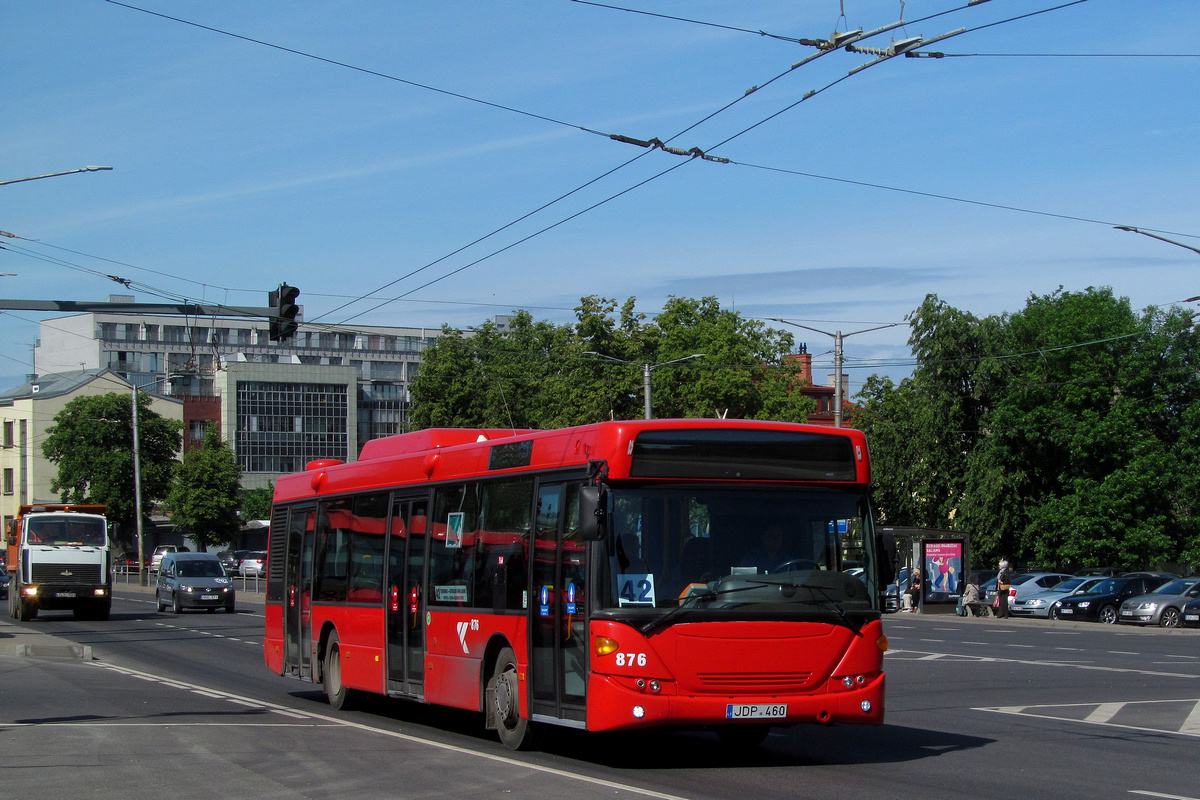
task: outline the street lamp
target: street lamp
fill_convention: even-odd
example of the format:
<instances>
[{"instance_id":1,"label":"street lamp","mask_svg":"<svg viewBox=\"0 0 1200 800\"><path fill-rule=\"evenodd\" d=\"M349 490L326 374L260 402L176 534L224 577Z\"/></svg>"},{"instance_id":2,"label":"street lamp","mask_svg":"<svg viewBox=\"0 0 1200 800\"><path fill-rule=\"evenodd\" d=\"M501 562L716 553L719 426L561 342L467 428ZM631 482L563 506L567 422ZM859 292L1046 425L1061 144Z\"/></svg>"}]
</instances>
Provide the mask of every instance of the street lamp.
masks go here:
<instances>
[{"instance_id":1,"label":"street lamp","mask_svg":"<svg viewBox=\"0 0 1200 800\"><path fill-rule=\"evenodd\" d=\"M1136 233L1168 243L1190 250L1200 255L1200 248L1194 247L1132 226L1114 226L1115 229L1130 232Z\"/></svg>"},{"instance_id":2,"label":"street lamp","mask_svg":"<svg viewBox=\"0 0 1200 800\"><path fill-rule=\"evenodd\" d=\"M701 357L706 354L694 354L687 356L655 364L645 363L641 364L643 372L644 406L644 418L648 420L652 418L651 383L651 372L659 367ZM623 364L636 366L638 362L624 360L593 351L586 351L584 355L590 355Z\"/></svg>"},{"instance_id":3,"label":"street lamp","mask_svg":"<svg viewBox=\"0 0 1200 800\"><path fill-rule=\"evenodd\" d=\"M835 391L834 396L834 426L838 428L842 427L842 409L844 400L842 387L843 345L844 338L856 334L894 327L900 323L893 323L874 327L844 334L840 331L830 332L818 329L781 319L775 318L768 318L773 321L823 334L834 338Z\"/></svg>"},{"instance_id":4,"label":"street lamp","mask_svg":"<svg viewBox=\"0 0 1200 800\"><path fill-rule=\"evenodd\" d=\"M0 181L0 186L15 183L84 172L106 171L114 169L110 166L86 166L81 168L35 176Z\"/></svg>"}]
</instances>

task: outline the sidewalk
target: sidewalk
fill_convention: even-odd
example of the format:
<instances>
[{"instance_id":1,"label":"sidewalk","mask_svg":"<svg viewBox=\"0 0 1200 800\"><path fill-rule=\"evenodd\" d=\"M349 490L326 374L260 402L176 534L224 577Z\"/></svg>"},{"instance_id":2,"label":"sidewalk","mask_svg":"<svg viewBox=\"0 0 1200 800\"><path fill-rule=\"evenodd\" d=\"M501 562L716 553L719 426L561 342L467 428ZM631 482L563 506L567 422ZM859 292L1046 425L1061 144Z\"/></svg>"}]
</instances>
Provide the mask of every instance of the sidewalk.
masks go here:
<instances>
[{"instance_id":1,"label":"sidewalk","mask_svg":"<svg viewBox=\"0 0 1200 800\"><path fill-rule=\"evenodd\" d=\"M92 647L88 645L80 645L58 636L31 631L19 625L5 614L0 617L0 656L19 657L29 657L49 659L77 659L89 661L93 659Z\"/></svg>"}]
</instances>

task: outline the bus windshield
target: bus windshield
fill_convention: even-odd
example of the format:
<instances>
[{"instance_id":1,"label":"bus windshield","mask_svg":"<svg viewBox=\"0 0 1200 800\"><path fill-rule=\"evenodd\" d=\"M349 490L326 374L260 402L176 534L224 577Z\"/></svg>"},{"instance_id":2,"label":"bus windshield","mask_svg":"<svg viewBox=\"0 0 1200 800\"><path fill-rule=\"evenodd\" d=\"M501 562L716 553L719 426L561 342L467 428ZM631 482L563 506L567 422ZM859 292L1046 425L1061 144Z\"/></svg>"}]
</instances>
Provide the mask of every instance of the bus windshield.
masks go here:
<instances>
[{"instance_id":1,"label":"bus windshield","mask_svg":"<svg viewBox=\"0 0 1200 800\"><path fill-rule=\"evenodd\" d=\"M753 488L737 489L710 486L619 488L611 489L610 529L602 571L600 609L676 608L690 603L701 604L710 611L787 604L790 610L815 609L833 605L840 611L876 609L875 593L867 588L875 583L874 545L870 506L864 491L853 490Z\"/></svg>"},{"instance_id":2,"label":"bus windshield","mask_svg":"<svg viewBox=\"0 0 1200 800\"><path fill-rule=\"evenodd\" d=\"M27 518L25 522L26 542L30 544L57 545L101 546L105 544L105 532L106 524L103 519L68 516L42 515L38 514Z\"/></svg>"}]
</instances>

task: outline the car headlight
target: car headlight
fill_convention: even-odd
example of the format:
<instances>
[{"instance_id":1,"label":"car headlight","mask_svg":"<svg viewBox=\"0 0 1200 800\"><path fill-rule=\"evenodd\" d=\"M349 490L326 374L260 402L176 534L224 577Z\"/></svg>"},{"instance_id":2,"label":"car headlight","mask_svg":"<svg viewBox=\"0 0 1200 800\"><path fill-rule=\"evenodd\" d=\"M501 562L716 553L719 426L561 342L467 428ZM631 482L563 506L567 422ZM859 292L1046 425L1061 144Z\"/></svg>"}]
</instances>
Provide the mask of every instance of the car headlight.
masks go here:
<instances>
[{"instance_id":1,"label":"car headlight","mask_svg":"<svg viewBox=\"0 0 1200 800\"><path fill-rule=\"evenodd\" d=\"M193 587L192 587L188 585L182 585L179 587L181 591L189 593L193 591Z\"/></svg>"},{"instance_id":2,"label":"car headlight","mask_svg":"<svg viewBox=\"0 0 1200 800\"><path fill-rule=\"evenodd\" d=\"M1088 608L1090 605L1090 601L1082 601L1078 603L1078 607L1082 609L1083 608Z\"/></svg>"},{"instance_id":3,"label":"car headlight","mask_svg":"<svg viewBox=\"0 0 1200 800\"><path fill-rule=\"evenodd\" d=\"M1043 599L1033 599L1028 601L1027 600L1027 605L1032 606L1042 606L1047 602Z\"/></svg>"}]
</instances>

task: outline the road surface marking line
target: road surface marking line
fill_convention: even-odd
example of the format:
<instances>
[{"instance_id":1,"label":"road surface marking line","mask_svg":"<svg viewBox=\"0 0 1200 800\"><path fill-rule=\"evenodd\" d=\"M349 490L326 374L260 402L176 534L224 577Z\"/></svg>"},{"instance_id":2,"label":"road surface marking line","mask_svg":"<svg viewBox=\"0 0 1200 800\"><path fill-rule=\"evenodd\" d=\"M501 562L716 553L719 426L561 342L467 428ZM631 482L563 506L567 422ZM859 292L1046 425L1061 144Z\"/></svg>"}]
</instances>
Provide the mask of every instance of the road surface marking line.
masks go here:
<instances>
[{"instance_id":1,"label":"road surface marking line","mask_svg":"<svg viewBox=\"0 0 1200 800\"><path fill-rule=\"evenodd\" d=\"M1036 718L1059 722L1068 723L1098 724L1104 726L1155 734L1176 734L1196 737L1200 737L1200 732L1194 733L1183 733L1165 728L1156 728L1128 725L1109 722L1101 723L1094 723L1084 719L1074 719L1051 715L1031 713L1027 711L1021 712L1016 712L1001 708L976 708L972 710Z\"/></svg>"},{"instance_id":2,"label":"road surface marking line","mask_svg":"<svg viewBox=\"0 0 1200 800\"><path fill-rule=\"evenodd\" d=\"M268 702L251 703L225 694L226 699L259 708L284 711L301 714L307 719L385 736L436 749L506 765L524 771L533 771L566 779L659 800L688 800L680 796L595 777L581 775L571 771L533 764L507 756L477 751L464 747L434 741L414 735L388 730L349 720L312 713L300 712ZM98 661L88 662L98 667L134 676L145 675L139 671ZM215 691L196 685L191 685L187 688Z\"/></svg>"},{"instance_id":3,"label":"road surface marking line","mask_svg":"<svg viewBox=\"0 0 1200 800\"><path fill-rule=\"evenodd\" d=\"M1194 679L1200 679L1200 674L1195 674L1103 666L1069 661L1055 661L1007 658L991 656L976 656L965 654L942 654L930 654L930 655L947 656L984 662L1000 662L1033 666L1064 667L1095 671L1133 674L1149 676ZM914 656L925 651L898 649L889 649L888 656L901 653ZM903 660L923 660L917 658Z\"/></svg>"},{"instance_id":4,"label":"road surface marking line","mask_svg":"<svg viewBox=\"0 0 1200 800\"><path fill-rule=\"evenodd\" d=\"M1200 798L1162 793L1144 790L1127 790L1133 794L1137 794L1150 797L1163 798L1166 800L1200 800Z\"/></svg>"},{"instance_id":5,"label":"road surface marking line","mask_svg":"<svg viewBox=\"0 0 1200 800\"><path fill-rule=\"evenodd\" d=\"M1178 732L1192 735L1200 735L1200 701L1197 702L1180 728Z\"/></svg>"},{"instance_id":6,"label":"road surface marking line","mask_svg":"<svg viewBox=\"0 0 1200 800\"><path fill-rule=\"evenodd\" d=\"M192 692L206 697L217 699L221 699L221 695L215 693L200 689L191 689Z\"/></svg>"},{"instance_id":7,"label":"road surface marking line","mask_svg":"<svg viewBox=\"0 0 1200 800\"><path fill-rule=\"evenodd\" d=\"M1125 705L1125 703L1103 703L1098 705L1096 709L1087 716L1083 721L1090 722L1104 723L1110 721Z\"/></svg>"}]
</instances>

